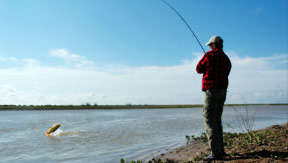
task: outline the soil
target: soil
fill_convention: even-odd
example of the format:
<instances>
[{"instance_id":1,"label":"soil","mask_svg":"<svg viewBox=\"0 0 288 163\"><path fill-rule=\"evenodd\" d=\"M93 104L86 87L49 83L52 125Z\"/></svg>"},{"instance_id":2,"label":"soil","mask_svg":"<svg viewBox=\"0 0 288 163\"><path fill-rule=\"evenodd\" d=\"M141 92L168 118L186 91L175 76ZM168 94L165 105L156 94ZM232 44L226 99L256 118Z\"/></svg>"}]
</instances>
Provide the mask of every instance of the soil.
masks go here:
<instances>
[{"instance_id":1,"label":"soil","mask_svg":"<svg viewBox=\"0 0 288 163\"><path fill-rule=\"evenodd\" d=\"M278 162L276 163L288 162L288 123L283 125L276 125L263 129L255 131L249 134L235 134L229 133L224 134L225 150L226 154L222 160L209 161L215 163L230 162L228 163L251 162L263 163L270 162ZM207 143L204 139L198 139L182 147L173 150L167 153L159 155L149 162L156 162L160 160L167 163L183 163L204 162L208 162L202 159L211 153Z\"/></svg>"}]
</instances>

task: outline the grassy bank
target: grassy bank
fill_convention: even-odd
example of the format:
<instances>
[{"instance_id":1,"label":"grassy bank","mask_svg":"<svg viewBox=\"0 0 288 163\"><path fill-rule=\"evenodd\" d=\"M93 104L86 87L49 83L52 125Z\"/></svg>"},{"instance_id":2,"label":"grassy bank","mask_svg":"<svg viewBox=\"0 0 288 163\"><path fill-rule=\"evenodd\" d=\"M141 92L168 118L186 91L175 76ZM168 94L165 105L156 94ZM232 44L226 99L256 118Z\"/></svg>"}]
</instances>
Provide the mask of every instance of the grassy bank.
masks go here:
<instances>
[{"instance_id":1,"label":"grassy bank","mask_svg":"<svg viewBox=\"0 0 288 163\"><path fill-rule=\"evenodd\" d=\"M92 105L88 103L87 104L79 105L0 105L0 110L79 110L98 109L159 109L164 108L162 109L173 108L189 108L200 107L204 106L199 104L191 105L133 105L129 104L125 105ZM224 106L247 106L247 104L228 104ZM288 105L288 104L248 104L251 105Z\"/></svg>"},{"instance_id":2,"label":"grassy bank","mask_svg":"<svg viewBox=\"0 0 288 163\"><path fill-rule=\"evenodd\" d=\"M221 160L212 161L216 163L225 162L229 163L248 162L261 162L265 163L272 162L288 162L288 123L283 125L275 125L264 129L253 131L250 133L224 133L225 152L228 154ZM203 158L207 156L211 152L208 146L207 139L205 136L201 135L202 136L194 139L193 143L187 145L161 155L150 161L152 163L192 163L203 162ZM145 162L137 161L140 163L144 163ZM127 161L124 163L130 163Z\"/></svg>"},{"instance_id":3,"label":"grassy bank","mask_svg":"<svg viewBox=\"0 0 288 163\"><path fill-rule=\"evenodd\" d=\"M125 105L94 105L87 104L83 105L0 105L0 110L89 110L96 109L94 110L101 109L143 109L170 108L185 108L202 107L202 105L129 105L131 104Z\"/></svg>"}]
</instances>

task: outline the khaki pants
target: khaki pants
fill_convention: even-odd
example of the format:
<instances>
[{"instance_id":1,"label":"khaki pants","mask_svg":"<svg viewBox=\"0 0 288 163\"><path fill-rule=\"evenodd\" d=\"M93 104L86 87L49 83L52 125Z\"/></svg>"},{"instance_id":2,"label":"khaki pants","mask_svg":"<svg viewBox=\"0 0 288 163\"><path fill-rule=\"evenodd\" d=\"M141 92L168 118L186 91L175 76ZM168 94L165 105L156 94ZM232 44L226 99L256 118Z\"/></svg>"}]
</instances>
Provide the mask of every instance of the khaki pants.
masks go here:
<instances>
[{"instance_id":1,"label":"khaki pants","mask_svg":"<svg viewBox=\"0 0 288 163\"><path fill-rule=\"evenodd\" d=\"M224 103L226 99L226 89L215 88L211 90L207 90L205 93L205 99L203 111L204 120L204 124L205 126L208 139L209 146L211 147L212 153L212 154L217 155L222 155L224 154L223 135L223 131L221 118L222 116Z\"/></svg>"}]
</instances>

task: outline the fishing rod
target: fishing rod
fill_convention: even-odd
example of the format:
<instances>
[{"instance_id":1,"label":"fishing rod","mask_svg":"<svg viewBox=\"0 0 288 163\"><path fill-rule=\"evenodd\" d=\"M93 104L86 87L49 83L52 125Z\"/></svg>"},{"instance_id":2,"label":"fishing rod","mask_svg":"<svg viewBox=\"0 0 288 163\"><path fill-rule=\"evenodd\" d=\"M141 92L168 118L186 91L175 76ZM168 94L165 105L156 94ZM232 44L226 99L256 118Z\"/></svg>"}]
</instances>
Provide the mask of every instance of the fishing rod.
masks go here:
<instances>
[{"instance_id":1,"label":"fishing rod","mask_svg":"<svg viewBox=\"0 0 288 163\"><path fill-rule=\"evenodd\" d=\"M192 33L193 35L196 39L198 43L202 49L205 54L205 51L203 47L195 34L189 25L181 15L174 7L164 0L160 0L167 5L179 16L189 29Z\"/></svg>"}]
</instances>

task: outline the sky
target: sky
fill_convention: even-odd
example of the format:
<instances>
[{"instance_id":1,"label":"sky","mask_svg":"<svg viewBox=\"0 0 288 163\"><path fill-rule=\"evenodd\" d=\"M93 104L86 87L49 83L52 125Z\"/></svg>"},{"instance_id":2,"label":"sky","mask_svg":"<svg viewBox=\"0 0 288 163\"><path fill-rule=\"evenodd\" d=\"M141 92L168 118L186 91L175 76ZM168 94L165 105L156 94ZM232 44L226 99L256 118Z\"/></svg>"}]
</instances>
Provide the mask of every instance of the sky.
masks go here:
<instances>
[{"instance_id":1,"label":"sky","mask_svg":"<svg viewBox=\"0 0 288 163\"><path fill-rule=\"evenodd\" d=\"M101 105L144 104L204 104L204 94L201 90L201 81L202 75L196 73L196 66L204 53L195 38L178 15L160 0L24 0L0 0L0 104L7 105L80 105L89 103ZM229 84L226 103L230 104L269 103L288 103L288 10L288 0L223 0L219 1L209 0L165 0L174 6L194 31L205 51L210 51L205 44L214 34L222 37L224 41L224 50L232 62L232 68L229 78Z\"/></svg>"}]
</instances>

